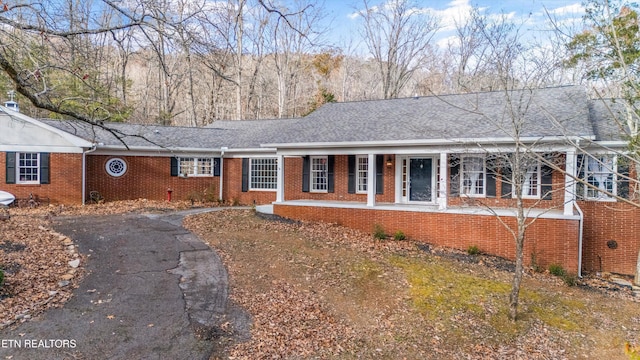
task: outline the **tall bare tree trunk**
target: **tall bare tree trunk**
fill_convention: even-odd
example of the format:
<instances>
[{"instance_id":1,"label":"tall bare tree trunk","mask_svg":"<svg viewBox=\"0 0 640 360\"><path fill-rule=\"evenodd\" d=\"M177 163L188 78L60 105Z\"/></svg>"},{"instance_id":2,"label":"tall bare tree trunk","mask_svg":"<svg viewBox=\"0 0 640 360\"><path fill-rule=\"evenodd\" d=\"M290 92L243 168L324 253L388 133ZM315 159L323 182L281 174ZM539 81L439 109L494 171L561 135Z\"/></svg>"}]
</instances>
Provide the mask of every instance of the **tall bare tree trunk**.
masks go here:
<instances>
[{"instance_id":1,"label":"tall bare tree trunk","mask_svg":"<svg viewBox=\"0 0 640 360\"><path fill-rule=\"evenodd\" d=\"M524 206L522 200L522 195L517 195L517 217L516 219L517 223L516 252L515 270L512 282L512 287L509 300L509 317L512 321L516 321L517 319L519 300L519 294L521 286L524 268L523 263L523 252L525 236L525 223L526 219L524 213ZM521 190L519 190L519 194L521 194Z\"/></svg>"},{"instance_id":2,"label":"tall bare tree trunk","mask_svg":"<svg viewBox=\"0 0 640 360\"><path fill-rule=\"evenodd\" d=\"M236 53L236 67L237 65L236 74L236 120L242 120L243 116L242 111L242 69L243 63L242 59L243 53L243 46L242 42L244 34L243 21L243 10L246 0L241 0L238 5L238 9L236 29L237 52Z\"/></svg>"}]
</instances>

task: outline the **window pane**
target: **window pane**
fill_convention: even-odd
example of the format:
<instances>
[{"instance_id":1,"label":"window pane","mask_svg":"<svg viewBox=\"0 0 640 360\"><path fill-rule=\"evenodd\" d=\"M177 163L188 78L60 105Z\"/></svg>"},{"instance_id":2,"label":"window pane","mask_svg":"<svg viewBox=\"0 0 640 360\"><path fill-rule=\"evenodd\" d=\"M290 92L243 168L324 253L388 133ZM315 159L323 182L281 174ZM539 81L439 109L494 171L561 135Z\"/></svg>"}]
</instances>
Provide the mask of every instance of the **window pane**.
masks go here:
<instances>
[{"instance_id":1,"label":"window pane","mask_svg":"<svg viewBox=\"0 0 640 360\"><path fill-rule=\"evenodd\" d=\"M368 157L364 156L357 156L357 175L356 173L357 180L357 192L367 192L367 186L368 164Z\"/></svg>"},{"instance_id":2,"label":"window pane","mask_svg":"<svg viewBox=\"0 0 640 360\"><path fill-rule=\"evenodd\" d=\"M185 175L194 175L195 173L195 159L193 158L180 158L180 174Z\"/></svg>"},{"instance_id":3,"label":"window pane","mask_svg":"<svg viewBox=\"0 0 640 360\"><path fill-rule=\"evenodd\" d=\"M24 183L27 182L39 182L39 153L18 153L18 182Z\"/></svg>"},{"instance_id":4,"label":"window pane","mask_svg":"<svg viewBox=\"0 0 640 360\"><path fill-rule=\"evenodd\" d=\"M277 158L266 158L264 159L250 159L250 189L262 189L271 190L277 188Z\"/></svg>"},{"instance_id":5,"label":"window pane","mask_svg":"<svg viewBox=\"0 0 640 360\"><path fill-rule=\"evenodd\" d=\"M475 157L467 156L462 158L462 186L461 193L469 195L484 195L484 157Z\"/></svg>"},{"instance_id":6,"label":"window pane","mask_svg":"<svg viewBox=\"0 0 640 360\"><path fill-rule=\"evenodd\" d=\"M327 183L328 184L327 178L328 174L328 170L327 157L312 157L311 160L311 189L314 191L328 191Z\"/></svg>"},{"instance_id":7,"label":"window pane","mask_svg":"<svg viewBox=\"0 0 640 360\"><path fill-rule=\"evenodd\" d=\"M539 196L539 164L528 168L522 185L522 195L529 197L535 197Z\"/></svg>"},{"instance_id":8,"label":"window pane","mask_svg":"<svg viewBox=\"0 0 640 360\"><path fill-rule=\"evenodd\" d=\"M197 170L198 168L197 174L200 175L213 175L212 170L212 159L210 158L199 158L198 160L197 158L198 165Z\"/></svg>"},{"instance_id":9,"label":"window pane","mask_svg":"<svg viewBox=\"0 0 640 360\"><path fill-rule=\"evenodd\" d=\"M611 198L604 191L613 194L615 190L614 186L615 182L614 169L614 163L615 157L612 155L605 155L603 156L590 157L586 158L587 162L587 168L585 174L585 180L592 186L586 187L586 198Z\"/></svg>"}]
</instances>

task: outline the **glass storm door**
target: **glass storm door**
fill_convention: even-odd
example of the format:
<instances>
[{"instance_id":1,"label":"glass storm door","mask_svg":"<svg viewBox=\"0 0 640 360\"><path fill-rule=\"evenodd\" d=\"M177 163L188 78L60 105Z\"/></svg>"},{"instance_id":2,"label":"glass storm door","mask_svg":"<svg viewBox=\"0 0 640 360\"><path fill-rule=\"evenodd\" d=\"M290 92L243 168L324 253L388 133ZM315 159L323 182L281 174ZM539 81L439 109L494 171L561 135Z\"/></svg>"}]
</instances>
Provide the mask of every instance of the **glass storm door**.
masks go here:
<instances>
[{"instance_id":1,"label":"glass storm door","mask_svg":"<svg viewBox=\"0 0 640 360\"><path fill-rule=\"evenodd\" d=\"M433 202L433 159L429 158L409 158L409 201L424 202Z\"/></svg>"}]
</instances>

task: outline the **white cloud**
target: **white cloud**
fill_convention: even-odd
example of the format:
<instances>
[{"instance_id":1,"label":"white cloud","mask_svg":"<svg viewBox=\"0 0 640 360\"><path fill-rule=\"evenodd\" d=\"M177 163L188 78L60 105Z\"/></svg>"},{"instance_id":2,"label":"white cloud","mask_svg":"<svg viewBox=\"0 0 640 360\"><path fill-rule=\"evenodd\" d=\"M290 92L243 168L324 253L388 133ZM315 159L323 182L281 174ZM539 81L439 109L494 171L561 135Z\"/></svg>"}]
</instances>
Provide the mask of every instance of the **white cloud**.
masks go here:
<instances>
[{"instance_id":1,"label":"white cloud","mask_svg":"<svg viewBox=\"0 0 640 360\"><path fill-rule=\"evenodd\" d=\"M579 3L575 3L575 4L568 5L561 7L549 10L550 13L554 15L564 16L565 15L573 15L580 14L584 13L585 10L583 6Z\"/></svg>"},{"instance_id":2,"label":"white cloud","mask_svg":"<svg viewBox=\"0 0 640 360\"><path fill-rule=\"evenodd\" d=\"M431 12L440 19L440 23L442 31L448 31L456 29L456 24L460 24L465 22L468 18L470 11L472 7L469 0L453 0L447 4L447 8L440 10L432 9Z\"/></svg>"},{"instance_id":3,"label":"white cloud","mask_svg":"<svg viewBox=\"0 0 640 360\"><path fill-rule=\"evenodd\" d=\"M441 39L437 40L436 45L439 49L445 49L450 46L456 47L460 47L460 42L458 37L454 36L449 36Z\"/></svg>"}]
</instances>

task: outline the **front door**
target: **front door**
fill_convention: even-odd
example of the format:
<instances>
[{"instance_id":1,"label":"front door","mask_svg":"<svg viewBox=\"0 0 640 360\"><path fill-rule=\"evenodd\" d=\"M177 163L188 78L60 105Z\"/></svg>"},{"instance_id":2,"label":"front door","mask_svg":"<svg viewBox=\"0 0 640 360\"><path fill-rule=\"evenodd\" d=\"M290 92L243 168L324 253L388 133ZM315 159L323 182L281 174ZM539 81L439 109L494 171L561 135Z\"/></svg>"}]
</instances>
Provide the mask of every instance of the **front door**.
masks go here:
<instances>
[{"instance_id":1,"label":"front door","mask_svg":"<svg viewBox=\"0 0 640 360\"><path fill-rule=\"evenodd\" d=\"M434 184L433 171L433 158L409 158L409 201L424 202L433 202L433 188Z\"/></svg>"}]
</instances>

